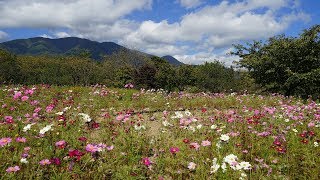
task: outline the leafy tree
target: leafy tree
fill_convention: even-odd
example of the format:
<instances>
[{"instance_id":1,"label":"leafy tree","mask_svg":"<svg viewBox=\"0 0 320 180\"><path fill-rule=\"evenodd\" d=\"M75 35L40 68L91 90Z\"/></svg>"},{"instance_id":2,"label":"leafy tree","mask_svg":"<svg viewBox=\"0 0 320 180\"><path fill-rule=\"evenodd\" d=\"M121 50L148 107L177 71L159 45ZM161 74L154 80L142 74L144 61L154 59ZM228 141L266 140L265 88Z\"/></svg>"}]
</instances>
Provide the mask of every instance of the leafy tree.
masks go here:
<instances>
[{"instance_id":1,"label":"leafy tree","mask_svg":"<svg viewBox=\"0 0 320 180\"><path fill-rule=\"evenodd\" d=\"M267 90L273 92L278 92L287 95L297 95L306 98L310 95L316 98L320 95L320 49L320 25L316 25L304 31L300 36L295 38L282 35L273 37L264 43L255 41L252 44L248 43L247 46L239 45L235 45L236 51L231 53L241 57L240 64L241 67L247 68L250 74L255 80L255 82L259 84Z\"/></svg>"},{"instance_id":2,"label":"leafy tree","mask_svg":"<svg viewBox=\"0 0 320 180\"><path fill-rule=\"evenodd\" d=\"M20 69L17 62L16 56L4 50L0 49L0 83L2 82L6 83L15 82L17 83L19 81L20 77Z\"/></svg>"}]
</instances>

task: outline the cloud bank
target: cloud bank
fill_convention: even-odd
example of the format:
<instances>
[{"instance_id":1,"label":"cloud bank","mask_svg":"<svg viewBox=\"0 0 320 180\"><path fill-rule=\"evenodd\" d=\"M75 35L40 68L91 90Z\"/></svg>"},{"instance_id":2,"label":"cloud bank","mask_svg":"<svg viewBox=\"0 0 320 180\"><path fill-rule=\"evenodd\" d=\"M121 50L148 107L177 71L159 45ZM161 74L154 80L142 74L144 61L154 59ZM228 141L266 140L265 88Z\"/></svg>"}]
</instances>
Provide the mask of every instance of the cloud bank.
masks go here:
<instances>
[{"instance_id":1,"label":"cloud bank","mask_svg":"<svg viewBox=\"0 0 320 180\"><path fill-rule=\"evenodd\" d=\"M258 39L264 39L282 32L288 28L293 23L297 21L307 21L310 16L298 10L298 1L286 0L247 0L236 2L223 1L217 4L209 5L200 0L178 0L177 2L188 10L185 14L180 17L179 21L173 22L169 22L165 20L158 21L148 20L137 21L126 17L136 11L151 11L153 2L150 0L97 0L93 1L89 0L34 0L30 1L18 0L0 0L0 28L18 28L22 27L37 28L50 28L51 34L42 35L48 37L65 37L74 36L101 41L114 41L131 48L162 56L168 54L173 55L180 60L187 63L199 63L219 59L229 64L235 58L226 56L220 53L231 48L231 44ZM5 33L0 31L0 39L9 36ZM282 8L286 8L286 13L279 13Z\"/></svg>"}]
</instances>

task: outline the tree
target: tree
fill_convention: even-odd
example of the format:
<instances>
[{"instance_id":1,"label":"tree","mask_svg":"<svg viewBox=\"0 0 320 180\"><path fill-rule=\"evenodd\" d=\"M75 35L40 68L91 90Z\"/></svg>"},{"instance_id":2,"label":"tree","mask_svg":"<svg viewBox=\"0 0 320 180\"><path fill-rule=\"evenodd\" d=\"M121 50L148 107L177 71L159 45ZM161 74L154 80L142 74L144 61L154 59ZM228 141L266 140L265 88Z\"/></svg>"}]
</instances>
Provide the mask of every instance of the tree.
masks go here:
<instances>
[{"instance_id":1,"label":"tree","mask_svg":"<svg viewBox=\"0 0 320 180\"><path fill-rule=\"evenodd\" d=\"M264 43L255 41L251 45L249 42L246 46L242 45L235 45L236 51L232 52L232 54L237 55L241 58L239 63L241 67L247 68L251 77L255 79L255 82L259 84L268 91L282 93L286 95L294 95L306 98L310 95L315 98L319 97L320 89L320 25L316 25L304 31L300 36L295 38L282 35L273 37Z\"/></svg>"},{"instance_id":2,"label":"tree","mask_svg":"<svg viewBox=\"0 0 320 180\"><path fill-rule=\"evenodd\" d=\"M20 69L18 65L16 56L4 50L1 50L0 48L0 83L4 82L5 83L11 83L11 82L15 83L19 83L20 77Z\"/></svg>"}]
</instances>

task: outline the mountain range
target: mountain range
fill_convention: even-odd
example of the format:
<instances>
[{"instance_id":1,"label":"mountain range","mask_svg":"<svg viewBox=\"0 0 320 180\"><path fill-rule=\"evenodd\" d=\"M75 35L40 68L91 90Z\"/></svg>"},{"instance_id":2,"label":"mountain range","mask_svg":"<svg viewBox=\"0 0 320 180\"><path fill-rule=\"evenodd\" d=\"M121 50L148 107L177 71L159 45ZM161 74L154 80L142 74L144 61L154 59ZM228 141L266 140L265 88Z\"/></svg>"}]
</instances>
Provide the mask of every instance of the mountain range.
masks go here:
<instances>
[{"instance_id":1,"label":"mountain range","mask_svg":"<svg viewBox=\"0 0 320 180\"><path fill-rule=\"evenodd\" d=\"M80 53L87 52L90 54L91 58L97 61L101 61L104 56L108 56L121 51L125 51L131 53L137 53L141 54L145 56L154 56L149 54L129 49L113 42L98 42L80 38L74 37L61 38L57 39L52 39L40 37L34 37L36 38L23 39L19 39L0 43L0 47L18 55L79 55ZM177 66L184 64L168 54L167 56L161 57L171 64Z\"/></svg>"}]
</instances>

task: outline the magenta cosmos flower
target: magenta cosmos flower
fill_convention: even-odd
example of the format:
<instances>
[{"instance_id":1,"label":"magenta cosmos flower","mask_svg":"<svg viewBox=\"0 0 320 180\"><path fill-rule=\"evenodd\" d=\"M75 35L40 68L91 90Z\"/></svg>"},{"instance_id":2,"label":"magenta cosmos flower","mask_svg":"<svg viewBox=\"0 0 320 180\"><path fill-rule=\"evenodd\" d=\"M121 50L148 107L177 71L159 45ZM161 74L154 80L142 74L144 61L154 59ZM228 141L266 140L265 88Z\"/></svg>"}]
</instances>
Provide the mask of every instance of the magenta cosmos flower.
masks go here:
<instances>
[{"instance_id":1,"label":"magenta cosmos flower","mask_svg":"<svg viewBox=\"0 0 320 180\"><path fill-rule=\"evenodd\" d=\"M20 167L18 166L13 166L15 167L11 167L7 168L6 172L10 173L19 171L20 169Z\"/></svg>"},{"instance_id":2,"label":"magenta cosmos flower","mask_svg":"<svg viewBox=\"0 0 320 180\"><path fill-rule=\"evenodd\" d=\"M2 147L10 143L12 140L11 138L1 138L0 141L0 146Z\"/></svg>"},{"instance_id":3,"label":"magenta cosmos flower","mask_svg":"<svg viewBox=\"0 0 320 180\"><path fill-rule=\"evenodd\" d=\"M144 157L146 158L142 158L142 160L143 164L147 166L148 168L152 163L148 157Z\"/></svg>"},{"instance_id":4,"label":"magenta cosmos flower","mask_svg":"<svg viewBox=\"0 0 320 180\"><path fill-rule=\"evenodd\" d=\"M175 154L180 151L178 147L171 147L170 150L171 153L174 154Z\"/></svg>"}]
</instances>

